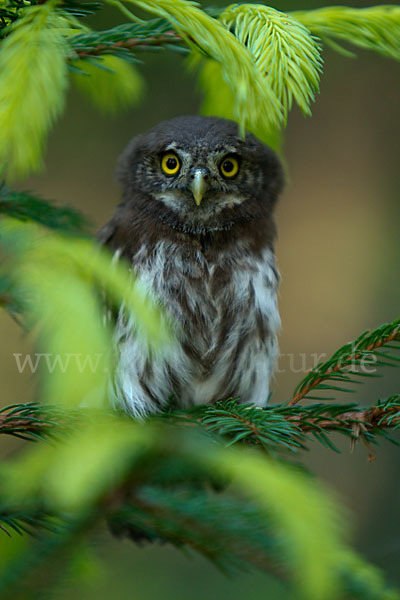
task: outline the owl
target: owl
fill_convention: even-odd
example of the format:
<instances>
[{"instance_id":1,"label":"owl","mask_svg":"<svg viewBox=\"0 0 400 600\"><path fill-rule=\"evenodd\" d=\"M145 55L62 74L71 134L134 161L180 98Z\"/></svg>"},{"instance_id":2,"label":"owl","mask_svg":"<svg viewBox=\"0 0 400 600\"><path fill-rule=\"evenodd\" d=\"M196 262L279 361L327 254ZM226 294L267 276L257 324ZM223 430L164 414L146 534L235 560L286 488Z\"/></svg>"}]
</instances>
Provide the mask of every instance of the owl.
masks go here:
<instances>
[{"instance_id":1,"label":"owl","mask_svg":"<svg viewBox=\"0 0 400 600\"><path fill-rule=\"evenodd\" d=\"M123 256L129 263L133 272L170 317L173 328L172 342L154 352L138 334L137 324L120 309L116 317L114 339L117 361L112 388L113 403L139 418L162 410L170 399L179 407L188 407L233 397L258 406L266 406L269 394L269 384L278 352L277 337L280 322L277 304L278 273L275 265L274 242L276 231L273 213L283 182L282 166L275 153L252 135L240 136L236 122L213 117L186 116L162 122L148 132L133 139L121 156L118 172L123 191L123 199L111 221L100 231L100 240L109 247L117 258Z\"/></svg>"}]
</instances>

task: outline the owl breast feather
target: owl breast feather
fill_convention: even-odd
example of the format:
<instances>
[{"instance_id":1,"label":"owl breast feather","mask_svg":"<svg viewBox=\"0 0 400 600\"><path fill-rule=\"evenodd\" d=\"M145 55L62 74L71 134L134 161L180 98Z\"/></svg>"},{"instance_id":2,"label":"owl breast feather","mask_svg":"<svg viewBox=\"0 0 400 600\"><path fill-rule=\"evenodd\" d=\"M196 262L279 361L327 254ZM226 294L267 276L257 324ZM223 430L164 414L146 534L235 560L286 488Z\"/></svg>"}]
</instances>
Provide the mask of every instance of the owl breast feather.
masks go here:
<instances>
[{"instance_id":1,"label":"owl breast feather","mask_svg":"<svg viewBox=\"0 0 400 600\"><path fill-rule=\"evenodd\" d=\"M277 306L277 290L278 280L273 251L268 247L256 255L240 245L211 259L199 250L190 250L170 241L162 240L149 253L141 247L132 260L134 270L148 290L165 308L172 318L175 339L168 345L152 353L139 335L135 323L120 310L115 331L115 341L118 357L112 389L112 402L137 417L161 410L172 397L175 404L184 407L213 402L231 397L260 406L266 406L269 393L269 384L278 353L277 337L280 321Z\"/></svg>"}]
</instances>

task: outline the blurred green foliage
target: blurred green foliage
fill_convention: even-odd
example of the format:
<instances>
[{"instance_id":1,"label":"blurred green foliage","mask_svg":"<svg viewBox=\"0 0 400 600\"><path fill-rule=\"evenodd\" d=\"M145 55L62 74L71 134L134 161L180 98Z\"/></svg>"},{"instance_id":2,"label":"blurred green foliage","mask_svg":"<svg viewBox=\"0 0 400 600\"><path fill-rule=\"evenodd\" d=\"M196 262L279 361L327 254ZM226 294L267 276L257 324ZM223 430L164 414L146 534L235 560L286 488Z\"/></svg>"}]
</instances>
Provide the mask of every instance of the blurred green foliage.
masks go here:
<instances>
[{"instance_id":1,"label":"blurred green foliage","mask_svg":"<svg viewBox=\"0 0 400 600\"><path fill-rule=\"evenodd\" d=\"M103 293L110 311L121 306L153 348L155 359L164 344L173 343L173 324L130 273L126 265L117 263L88 238L86 222L72 209L57 208L34 195L15 192L3 185L0 191L0 303L29 330L43 356L59 357L55 364L39 371L37 399L41 404L15 405L0 414L0 431L39 441L0 466L0 521L2 574L0 582L1 597L32 597L48 591L68 569L83 579L93 566L84 547L105 519L114 533L138 541L167 541L180 548L190 547L226 570L255 567L271 572L280 583L271 584L296 599L367 598L382 600L400 597L386 586L381 573L351 550L346 535L349 517L337 501L283 452L288 448L299 451L308 443L302 432L304 414L293 409L288 421L288 407L262 412L230 401L220 406L208 408L201 418L170 412L143 425L107 408L107 390L113 367L112 319L104 318ZM68 72L101 109L117 109L140 98L143 85L132 64L140 52L157 48L190 54L189 62L202 61L205 111L231 118L276 146L294 99L307 115L318 88L321 69L320 44L343 41L399 59L400 8L383 6L360 10L338 7L286 14L268 7L248 4L232 6L220 11L203 11L195 2L166 0L146 2L130 0L129 7L117 0L107 0L132 22L103 31L91 31L80 19L101 6L64 2L33 3L3 0L0 5L0 157L5 178L12 179L39 167L46 133L63 108ZM399 426L399 395L377 404L382 419L373 422L339 419L345 410L358 413L357 407L312 406L307 416L317 439L330 447L325 431L327 420L353 438L369 441L380 428ZM344 347L301 382L297 390L328 389L336 391L335 381L353 381L353 372L344 364L334 367L350 348ZM397 320L356 341L356 350L371 354L388 342L399 343ZM7 533L36 532L36 540L8 544ZM135 6L159 18L144 21L130 10ZM395 357L380 354L380 363ZM84 362L63 359L80 356ZM250 441L258 450L246 448Z\"/></svg>"},{"instance_id":2,"label":"blurred green foliage","mask_svg":"<svg viewBox=\"0 0 400 600\"><path fill-rule=\"evenodd\" d=\"M142 80L132 65L137 51L159 48L191 50L193 66L202 55L206 62L201 80L205 95L204 111L238 120L242 133L245 127L276 148L279 144L279 131L285 123L294 98L305 114L310 114L310 104L318 90L322 62L320 55L320 41L342 51L337 40L375 51L398 60L400 56L399 37L400 7L380 6L361 10L338 7L287 14L262 5L251 4L233 5L222 11L204 12L196 3L185 0L129 1L133 5L159 17L170 24L170 29L160 28L160 19L145 21L138 18L120 0L107 0L136 26L127 30L125 25L102 32L93 32L78 18L96 10L96 4L80 5L70 1L59 6L55 0L40 4L21 4L9 1L4 2L0 31L3 35L0 51L0 86L1 120L0 159L9 178L15 178L41 166L42 146L49 127L62 110L67 82L67 66L74 72L74 80L101 108L114 110L140 99L143 87ZM13 77L17 71L22 77Z\"/></svg>"}]
</instances>

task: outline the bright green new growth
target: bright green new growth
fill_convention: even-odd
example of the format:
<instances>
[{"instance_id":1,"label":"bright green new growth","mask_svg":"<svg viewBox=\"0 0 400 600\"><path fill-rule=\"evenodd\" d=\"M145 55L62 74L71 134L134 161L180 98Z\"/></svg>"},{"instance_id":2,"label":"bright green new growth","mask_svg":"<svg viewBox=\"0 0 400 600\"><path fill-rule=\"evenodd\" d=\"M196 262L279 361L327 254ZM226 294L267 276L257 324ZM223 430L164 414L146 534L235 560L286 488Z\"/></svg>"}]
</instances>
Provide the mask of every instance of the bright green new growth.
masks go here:
<instances>
[{"instance_id":1,"label":"bright green new growth","mask_svg":"<svg viewBox=\"0 0 400 600\"><path fill-rule=\"evenodd\" d=\"M319 81L319 74L322 64L319 47L307 29L291 16L271 8L260 5L233 5L225 10L220 16L221 21L253 55L256 67L268 81L283 108L283 113L286 121L288 112L291 108L293 98L305 114L312 114L309 105L318 89Z\"/></svg>"},{"instance_id":2,"label":"bright green new growth","mask_svg":"<svg viewBox=\"0 0 400 600\"><path fill-rule=\"evenodd\" d=\"M346 55L348 52L337 44L335 40L342 40L359 47L375 51L385 56L400 60L400 7L387 5L358 9L341 6L328 7L310 11L297 11L290 14L302 23L311 31L325 42Z\"/></svg>"},{"instance_id":3,"label":"bright green new growth","mask_svg":"<svg viewBox=\"0 0 400 600\"><path fill-rule=\"evenodd\" d=\"M277 126L282 119L282 110L269 82L264 79L254 64L251 54L222 24L209 16L197 7L197 3L180 0L164 0L145 2L141 0L129 0L134 4L145 10L171 21L174 28L181 34L192 49L203 52L207 56L215 60L220 66L222 79L234 93L235 100L232 106L234 118L238 121L243 132L246 127L250 128L255 115L270 127Z\"/></svg>"},{"instance_id":4,"label":"bright green new growth","mask_svg":"<svg viewBox=\"0 0 400 600\"><path fill-rule=\"evenodd\" d=\"M212 463L233 477L235 482L266 511L273 516L273 520L277 523L278 530L290 532L290 538L284 539L282 543L287 546L287 551L294 563L296 572L298 589L301 596L308 600L328 599L335 596L339 586L337 575L337 559L343 550L341 541L343 520L340 519L340 509L326 493L311 480L307 480L298 472L287 469L275 462L270 461L256 454L240 452L232 454L226 452L212 457ZM316 532L310 536L311 531Z\"/></svg>"},{"instance_id":5,"label":"bright green new growth","mask_svg":"<svg viewBox=\"0 0 400 600\"><path fill-rule=\"evenodd\" d=\"M228 119L235 120L235 115L234 111L235 103L235 92L227 85L223 82L220 64L213 60L206 60L200 65L200 55L194 55L188 59L190 68L199 68L199 81L200 87L204 94L203 101L201 107L201 113L210 116L217 116ZM280 150L282 142L280 128L273 125L263 118L261 113L253 112L252 118L247 124L247 130L255 135L261 140L275 150Z\"/></svg>"},{"instance_id":6,"label":"bright green new growth","mask_svg":"<svg viewBox=\"0 0 400 600\"><path fill-rule=\"evenodd\" d=\"M56 402L69 406L83 403L90 406L101 406L106 395L113 367L112 344L112 331L104 323L104 309L99 290L105 292L113 305L119 306L123 303L127 318L133 319L137 334L156 350L158 346L169 339L167 321L140 284L133 281L127 267L119 263L112 263L109 254L89 241L73 237L58 236L34 225L3 219L0 229L1 242L9 257L11 276L15 293L24 298L30 298L25 310L30 327L35 327L39 348L46 351L50 361L47 366L49 374L42 383L41 397L44 402Z\"/></svg>"},{"instance_id":7,"label":"bright green new growth","mask_svg":"<svg viewBox=\"0 0 400 600\"><path fill-rule=\"evenodd\" d=\"M206 538L197 538L196 550L224 564L223 547L228 545L228 550L242 562L268 567L269 561L283 566L294 582L297 597L312 600L342 597L342 580L347 579L360 590L353 598L394 599L397 595L385 591L381 575L351 551L343 539L347 521L345 513L329 495L313 480L298 470L241 447L231 450L190 428L169 426L166 415L163 423L148 422L144 426L116 413L111 414L104 411L76 410L71 412L72 425L61 443L54 445L39 444L0 467L2 494L1 499L6 506L44 507L48 514L68 513L71 518L79 519L82 514L97 522L102 516L101 505L109 516L119 511L118 498L123 501L123 519L151 535L154 530L165 539L189 542L204 526ZM204 480L221 477L224 482L227 476L232 483L224 493L207 493L208 503L202 508L203 487L191 487L189 479L182 488L182 469ZM225 522L218 517L235 497L243 503L238 514L227 514ZM176 499L179 514L169 513L165 492ZM220 535L210 538L208 520L218 519ZM247 527L244 518L248 509L254 514ZM163 474L161 484L155 475L160 467ZM35 409L40 414L50 409L37 405ZM7 510L4 516L0 513L0 523L7 523ZM161 494L161 510L157 510L157 497ZM17 418L24 418L23 411L18 410ZM365 597L365 591L370 585L371 593ZM53 413L53 429L58 415ZM142 519L134 520L139 510ZM142 501L150 498L149 507ZM178 475L179 486L173 479ZM7 578L0 580L0 587ZM156 513L153 521L153 507Z\"/></svg>"},{"instance_id":8,"label":"bright green new growth","mask_svg":"<svg viewBox=\"0 0 400 600\"><path fill-rule=\"evenodd\" d=\"M0 163L4 165L9 177L14 178L40 168L44 138L50 126L62 111L64 104L64 94L67 83L65 58L68 51L63 32L66 23L64 18L54 12L54 4L50 2L44 4L26 8L22 17L15 22L10 33L0 44Z\"/></svg>"},{"instance_id":9,"label":"bright green new growth","mask_svg":"<svg viewBox=\"0 0 400 600\"><path fill-rule=\"evenodd\" d=\"M37 446L1 468L2 494L9 502L33 501L45 506L51 512L84 510L96 503L107 490L118 489L122 482L132 480L136 469L140 470L152 454L171 455L170 443L173 437L180 443L172 448L172 457L181 454L193 464L194 473L200 464L210 475L228 475L243 495L260 507L260 518L268 524L271 519L276 525L270 535L278 538L278 546L285 548L284 555L289 555L289 568L301 596L308 600L330 599L339 584L337 580L338 560L343 548L343 519L339 518L341 510L324 490L303 474L252 452L228 450L196 435L182 436L182 431L173 431L166 427L160 429L148 424L145 428L120 416L99 412L95 415L82 413L80 423L64 442L54 447L45 444ZM280 539L280 530L285 532L284 539Z\"/></svg>"},{"instance_id":10,"label":"bright green new growth","mask_svg":"<svg viewBox=\"0 0 400 600\"><path fill-rule=\"evenodd\" d=\"M88 95L95 105L101 110L105 112L115 113L124 108L140 101L143 95L144 89L144 81L136 68L130 63L118 57L111 55L105 55L96 60L92 59L91 61L85 60L75 61L71 64L81 72L72 74L74 81L79 89Z\"/></svg>"},{"instance_id":11,"label":"bright green new growth","mask_svg":"<svg viewBox=\"0 0 400 600\"><path fill-rule=\"evenodd\" d=\"M76 8L69 8L66 2L60 10L54 1L34 6L14 5L6 2L2 10L0 54L0 160L4 174L13 179L41 167L43 142L51 125L62 111L67 83L67 65L76 66L74 80L102 110L114 111L137 102L143 93L142 80L131 64L133 51L163 47L173 50L192 51L191 64L198 67L202 54L204 59L200 74L201 85L205 92L204 113L233 119L239 123L242 135L246 128L276 149L281 145L281 132L294 99L305 114L310 114L310 105L317 93L322 62L316 36L339 51L349 53L336 42L344 41L400 60L400 7L382 6L357 9L338 6L286 14L260 4L230 5L216 19L200 8L198 3L185 0L125 0L161 18L150 21L139 20L120 0L106 0L134 22L137 30L130 39L124 25L105 32L92 32L76 18ZM82 6L79 10L83 17L87 12Z\"/></svg>"},{"instance_id":12,"label":"bright green new growth","mask_svg":"<svg viewBox=\"0 0 400 600\"><path fill-rule=\"evenodd\" d=\"M10 25L19 15L20 11L23 6L17 2L12 2L8 0L0 0L1 20L1 26L6 27ZM25 5L30 5L27 1Z\"/></svg>"},{"instance_id":13,"label":"bright green new growth","mask_svg":"<svg viewBox=\"0 0 400 600\"><path fill-rule=\"evenodd\" d=\"M98 500L99 496L118 483L132 465L132 460L150 446L155 445L153 432L117 416L99 410L95 412L82 412L79 422L66 440L55 448L45 444L36 447L23 455L11 465L7 465L1 472L4 485L3 493L14 501L18 499L39 498L49 510L60 511L74 511L86 508Z\"/></svg>"},{"instance_id":14,"label":"bright green new growth","mask_svg":"<svg viewBox=\"0 0 400 600\"><path fill-rule=\"evenodd\" d=\"M252 54L255 66L262 76L265 85L271 88L281 108L284 124L294 99L305 114L311 114L310 104L318 90L319 76L322 66L319 47L308 30L292 17L274 9L260 5L246 4L229 6L220 16L219 20ZM200 75L201 86L205 94L202 110L204 114L216 114L222 117L235 119L235 91L232 86L224 85L220 65L214 61L207 60L203 66ZM279 149L281 144L280 133L280 126L265 119L260 111L256 110L251 113L247 123L247 129L275 149Z\"/></svg>"},{"instance_id":15,"label":"bright green new growth","mask_svg":"<svg viewBox=\"0 0 400 600\"><path fill-rule=\"evenodd\" d=\"M301 437L301 427L323 429L323 422L339 420L346 407L312 406L302 418L296 407L251 408L231 402L196 408L204 413L202 427L218 436L200 435L192 426L185 428L184 423L191 425L190 412L182 411L181 420L175 421L171 412L140 425L126 417L101 410L101 389L106 383L112 363L107 356L100 362L101 370L82 374L74 365L64 373L59 370L47 377L41 390L41 401L62 402L63 416L58 403L58 414L49 406L8 407L7 415L0 412L1 433L27 434L29 439L49 439L60 427L58 444L52 445L40 444L1 466L3 515L0 508L0 525L45 528L47 515L60 518L67 511L69 518L67 533L54 533L62 548L84 517L88 517L87 530L106 514L155 539L161 538L181 546L191 546L222 565L231 560L268 569L271 562L284 568L295 582L296 597L312 600L340 598L348 587L359 590L353 598L396 599L396 592L386 591L380 574L352 553L342 538L347 520L341 510L313 480L277 461L239 446L246 443L249 434L268 452L280 444L283 450L293 438L295 448L304 448L306 437ZM117 306L124 300L126 307L153 339L163 331L163 321L157 310L146 304L145 295L132 284L132 277L88 242L74 237L62 238L34 226L4 220L0 233L6 255L11 257L10 272L15 286L26 290L29 296L28 313L38 325L44 319L47 353L64 355L69 352L91 353L91 357L111 343L108 330L101 326L99 306L90 291L99 281ZM382 348L388 342L398 342L398 325L396 321L362 338L367 345ZM208 503L202 508L204 481L227 477L232 483L224 493L208 494ZM399 403L398 396L378 405L385 421L397 428ZM216 541L207 534L208 523L218 518L220 510L227 516L225 521L217 520L222 534ZM226 512L226 507L235 500L243 503L238 514ZM176 500L178 513L169 513L165 493ZM69 408L82 400L98 410ZM0 577L0 593L9 587L8 575ZM18 577L18 564L7 565L6 572ZM231 435L237 449L223 448ZM245 436L240 430L240 423L250 426ZM28 548L27 555L21 554L21 561L29 560L32 551ZM161 514L154 502L161 493ZM42 434L29 429L35 422ZM43 544L55 538L43 535ZM284 425L287 415L294 419ZM191 516L182 518L183 510ZM247 506L252 513L246 518ZM196 488L197 479L203 484Z\"/></svg>"},{"instance_id":16,"label":"bright green new growth","mask_svg":"<svg viewBox=\"0 0 400 600\"><path fill-rule=\"evenodd\" d=\"M64 552L103 518L118 517L122 525L146 536L194 549L221 565L234 560L239 567L250 565L270 570L273 565L294 576L296 595L308 600L331 597L378 600L398 598L397 592L385 591L381 575L351 552L342 539L348 522L338 506L309 478L283 465L286 451L301 451L312 437L335 450L328 433L336 432L371 443L387 429L400 429L400 398L398 393L366 410L356 405L271 406L265 409L242 405L232 400L174 414L172 409L140 425L121 415L100 410L114 364L108 350L113 347L111 327L103 324L102 288L111 307L123 305L136 330L150 343L152 352L163 351L162 341L171 343L168 320L124 267L86 239L56 235L26 222L31 221L76 235L84 224L73 211L54 207L41 199L0 187L2 271L0 275L0 305L19 318L21 314L39 335L39 349L62 360L41 382L39 404L13 405L0 412L0 432L42 441L36 447L5 462L1 467L0 526L24 530L25 524L42 532L37 545L13 558L1 556L0 595L34 583L34 595L43 578L29 579L31 569L41 563L48 574L52 543ZM53 3L12 9L5 23L16 21L10 32L1 25L0 58L0 159L8 162L8 174L20 175L39 165L43 138L63 105L67 62L93 75L77 75L78 83L106 108L138 98L139 86L128 63L134 51L158 46L206 56L202 75L208 88L208 112L235 119L272 145L294 99L307 115L317 87L321 64L318 45L307 30L329 42L342 39L399 59L400 8L382 7L359 10L340 7L287 15L261 5L230 6L215 20L193 3L182 0L127 0L163 18L142 22L116 0L108 0L136 22L134 28L124 25L105 31L71 37L75 22L65 0L62 13L56 12ZM397 361L390 349L399 344L399 324L397 320L359 338L354 345L342 347L329 361L319 365L300 383L292 403L319 390L337 391L354 378L347 366L375 354L379 366ZM45 531L48 516L62 520L64 510L69 512L63 531L51 537ZM209 481L226 484L226 474L233 484L216 494ZM246 452L245 444L258 446L259 452ZM44 445L53 436L58 436L57 445ZM62 366L70 353L72 358L64 372ZM7 215L25 222L6 221ZM62 414L72 425L64 427ZM224 445L237 445L233 452Z\"/></svg>"}]
</instances>

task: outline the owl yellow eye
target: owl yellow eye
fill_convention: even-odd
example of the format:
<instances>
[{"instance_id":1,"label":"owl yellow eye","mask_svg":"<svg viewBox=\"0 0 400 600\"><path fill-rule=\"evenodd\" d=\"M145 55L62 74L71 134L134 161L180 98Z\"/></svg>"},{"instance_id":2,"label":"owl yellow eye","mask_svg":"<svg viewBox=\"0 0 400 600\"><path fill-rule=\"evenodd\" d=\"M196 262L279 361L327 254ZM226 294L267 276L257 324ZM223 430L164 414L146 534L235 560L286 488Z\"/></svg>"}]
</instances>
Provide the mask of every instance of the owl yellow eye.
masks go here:
<instances>
[{"instance_id":1,"label":"owl yellow eye","mask_svg":"<svg viewBox=\"0 0 400 600\"><path fill-rule=\"evenodd\" d=\"M239 168L239 162L234 156L230 156L223 159L220 165L220 171L222 175L226 178L231 178L238 174Z\"/></svg>"},{"instance_id":2,"label":"owl yellow eye","mask_svg":"<svg viewBox=\"0 0 400 600\"><path fill-rule=\"evenodd\" d=\"M166 175L175 175L179 170L181 165L178 157L173 153L171 152L166 154L162 158L161 163L161 167L163 171Z\"/></svg>"}]
</instances>

